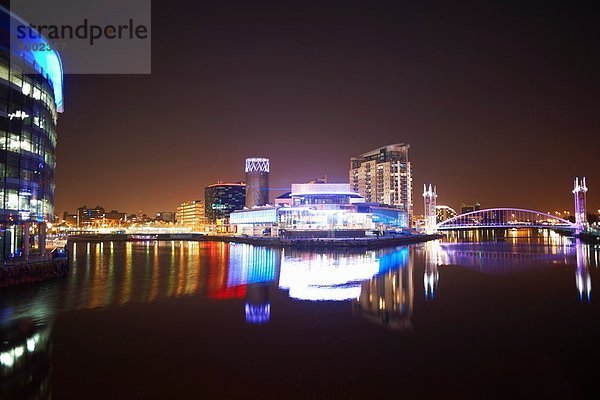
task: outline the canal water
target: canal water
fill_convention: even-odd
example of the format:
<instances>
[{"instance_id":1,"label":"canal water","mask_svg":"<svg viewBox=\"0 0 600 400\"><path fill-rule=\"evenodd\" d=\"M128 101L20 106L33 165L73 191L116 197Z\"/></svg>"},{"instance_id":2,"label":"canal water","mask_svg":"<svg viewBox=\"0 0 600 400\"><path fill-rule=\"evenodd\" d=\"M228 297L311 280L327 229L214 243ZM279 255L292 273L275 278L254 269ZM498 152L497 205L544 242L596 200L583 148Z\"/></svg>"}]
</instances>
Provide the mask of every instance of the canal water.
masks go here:
<instances>
[{"instance_id":1,"label":"canal water","mask_svg":"<svg viewBox=\"0 0 600 400\"><path fill-rule=\"evenodd\" d=\"M600 287L598 267L600 249L552 236L504 238L484 243L469 242L470 237L375 251L309 252L210 242L75 243L70 249L71 271L68 277L36 285L0 289L0 399L52 398L56 399L349 398L573 398L597 391L600 326L599 303L592 298L593 288Z\"/></svg>"}]
</instances>

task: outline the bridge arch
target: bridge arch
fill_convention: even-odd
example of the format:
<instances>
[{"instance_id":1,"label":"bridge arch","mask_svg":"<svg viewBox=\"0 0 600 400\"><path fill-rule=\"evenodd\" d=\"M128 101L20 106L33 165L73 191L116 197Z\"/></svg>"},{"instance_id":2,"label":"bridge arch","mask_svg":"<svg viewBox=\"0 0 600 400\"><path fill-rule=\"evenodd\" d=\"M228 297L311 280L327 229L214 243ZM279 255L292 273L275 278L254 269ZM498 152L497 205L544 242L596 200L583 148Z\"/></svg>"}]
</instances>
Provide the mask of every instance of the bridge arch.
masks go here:
<instances>
[{"instance_id":1,"label":"bridge arch","mask_svg":"<svg viewBox=\"0 0 600 400\"><path fill-rule=\"evenodd\" d=\"M574 229L574 224L567 220L543 212L532 210L517 208L492 208L474 211L462 214L437 224L437 230L462 229L485 228L559 228Z\"/></svg>"}]
</instances>

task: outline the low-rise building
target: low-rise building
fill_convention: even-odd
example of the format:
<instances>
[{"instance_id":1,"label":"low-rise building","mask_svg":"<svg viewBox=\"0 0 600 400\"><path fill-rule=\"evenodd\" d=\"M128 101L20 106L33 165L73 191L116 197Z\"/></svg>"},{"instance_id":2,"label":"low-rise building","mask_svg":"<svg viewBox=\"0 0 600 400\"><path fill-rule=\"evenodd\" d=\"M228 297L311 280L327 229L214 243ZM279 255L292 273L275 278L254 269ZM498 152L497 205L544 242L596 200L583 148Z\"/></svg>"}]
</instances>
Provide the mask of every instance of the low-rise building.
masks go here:
<instances>
[{"instance_id":1,"label":"low-rise building","mask_svg":"<svg viewBox=\"0 0 600 400\"><path fill-rule=\"evenodd\" d=\"M169 223L174 223L176 220L176 213L171 211L162 211L156 213L155 218L157 221Z\"/></svg>"},{"instance_id":2,"label":"low-rise building","mask_svg":"<svg viewBox=\"0 0 600 400\"><path fill-rule=\"evenodd\" d=\"M364 236L369 231L375 231L379 232L391 229L403 229L408 228L408 213L403 209L387 206L382 206L377 203L366 203L363 197L351 190L350 183L308 183L306 184L293 184L290 194L290 200L282 205L257 207L233 212L230 217L230 222L237 233L257 236L310 237L357 237Z\"/></svg>"},{"instance_id":3,"label":"low-rise building","mask_svg":"<svg viewBox=\"0 0 600 400\"><path fill-rule=\"evenodd\" d=\"M181 204L177 209L176 219L177 217L177 225L183 227L190 228L194 231L203 231L206 224L204 203L200 200L192 200Z\"/></svg>"}]
</instances>

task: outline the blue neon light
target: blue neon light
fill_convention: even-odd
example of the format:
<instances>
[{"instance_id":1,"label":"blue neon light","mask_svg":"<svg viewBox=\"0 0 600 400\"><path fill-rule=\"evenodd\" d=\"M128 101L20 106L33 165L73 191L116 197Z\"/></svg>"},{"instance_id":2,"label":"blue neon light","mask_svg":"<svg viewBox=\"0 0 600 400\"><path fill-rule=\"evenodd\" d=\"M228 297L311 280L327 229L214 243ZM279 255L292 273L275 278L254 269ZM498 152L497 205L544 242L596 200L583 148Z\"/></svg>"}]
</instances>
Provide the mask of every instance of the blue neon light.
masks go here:
<instances>
[{"instance_id":1,"label":"blue neon light","mask_svg":"<svg viewBox=\"0 0 600 400\"><path fill-rule=\"evenodd\" d=\"M23 25L29 27L29 24L22 19L5 8L0 6L0 12L10 15L10 21L7 22L5 18L1 18L3 24L9 22L9 26L3 27L10 32L11 37L10 50L13 55L24 59L31 64L37 71L49 80L53 88L54 98L58 112L64 112L63 93L63 68L61 59L58 53L54 50L54 46L40 35L34 39L30 38L28 34L24 39L17 39L16 28ZM52 50L35 50L41 47L48 48L52 48Z\"/></svg>"}]
</instances>

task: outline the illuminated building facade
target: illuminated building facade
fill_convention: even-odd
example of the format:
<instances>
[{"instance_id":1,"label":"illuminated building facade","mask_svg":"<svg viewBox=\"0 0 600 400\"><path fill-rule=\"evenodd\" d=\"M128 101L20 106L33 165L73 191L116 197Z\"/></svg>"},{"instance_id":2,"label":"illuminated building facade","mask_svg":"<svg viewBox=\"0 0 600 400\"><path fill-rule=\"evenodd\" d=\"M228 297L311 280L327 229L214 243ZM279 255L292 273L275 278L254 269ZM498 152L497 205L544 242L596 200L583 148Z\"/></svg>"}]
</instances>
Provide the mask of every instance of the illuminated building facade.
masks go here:
<instances>
[{"instance_id":1,"label":"illuminated building facade","mask_svg":"<svg viewBox=\"0 0 600 400\"><path fill-rule=\"evenodd\" d=\"M86 227L99 226L102 224L105 214L105 210L103 207L97 206L93 208L89 208L85 205L77 209L76 213L77 217L77 227Z\"/></svg>"},{"instance_id":2,"label":"illuminated building facade","mask_svg":"<svg viewBox=\"0 0 600 400\"><path fill-rule=\"evenodd\" d=\"M63 214L62 219L62 223L65 224L70 227L76 227L77 225L77 213L70 213L66 211Z\"/></svg>"},{"instance_id":3,"label":"illuminated building facade","mask_svg":"<svg viewBox=\"0 0 600 400\"><path fill-rule=\"evenodd\" d=\"M41 252L45 251L46 223L52 220L54 213L54 181L57 113L63 111L62 93L63 85L62 64L57 51L33 51L30 41L35 41L36 50L39 42L45 43L45 38L23 39L25 51L11 45L10 25L29 25L3 8L0 9L0 108L0 259L28 255L32 249Z\"/></svg>"},{"instance_id":4,"label":"illuminated building facade","mask_svg":"<svg viewBox=\"0 0 600 400\"><path fill-rule=\"evenodd\" d=\"M267 205L269 201L269 181L270 163L268 158L247 158L245 162L246 182L246 189L245 206L248 208Z\"/></svg>"},{"instance_id":5,"label":"illuminated building facade","mask_svg":"<svg viewBox=\"0 0 600 400\"><path fill-rule=\"evenodd\" d=\"M366 202L374 202L386 205L396 206L407 213L412 222L413 208L412 172L408 154L410 145L401 143L387 146L365 153L351 159L350 163L349 178L352 190L364 197Z\"/></svg>"},{"instance_id":6,"label":"illuminated building facade","mask_svg":"<svg viewBox=\"0 0 600 400\"><path fill-rule=\"evenodd\" d=\"M177 225L188 228L190 228L194 231L200 231L204 229L205 221L205 204L200 200L195 200L191 201L185 202L178 207L176 216L177 220Z\"/></svg>"},{"instance_id":7,"label":"illuminated building facade","mask_svg":"<svg viewBox=\"0 0 600 400\"><path fill-rule=\"evenodd\" d=\"M365 236L365 231L377 229L380 225L384 230L390 227L399 228L408 228L408 216L406 212L400 209L391 207L382 207L378 204L369 204L358 194L351 190L350 183L307 183L305 184L293 184L288 205L284 206L265 206L241 210L231 213L230 225L235 225L237 233L265 236L263 235L294 237L356 237Z\"/></svg>"},{"instance_id":8,"label":"illuminated building facade","mask_svg":"<svg viewBox=\"0 0 600 400\"><path fill-rule=\"evenodd\" d=\"M205 216L208 223L228 225L229 215L234 211L243 209L246 203L246 186L245 182L229 183L218 182L205 188Z\"/></svg>"}]
</instances>

